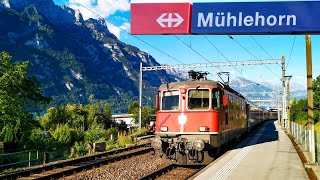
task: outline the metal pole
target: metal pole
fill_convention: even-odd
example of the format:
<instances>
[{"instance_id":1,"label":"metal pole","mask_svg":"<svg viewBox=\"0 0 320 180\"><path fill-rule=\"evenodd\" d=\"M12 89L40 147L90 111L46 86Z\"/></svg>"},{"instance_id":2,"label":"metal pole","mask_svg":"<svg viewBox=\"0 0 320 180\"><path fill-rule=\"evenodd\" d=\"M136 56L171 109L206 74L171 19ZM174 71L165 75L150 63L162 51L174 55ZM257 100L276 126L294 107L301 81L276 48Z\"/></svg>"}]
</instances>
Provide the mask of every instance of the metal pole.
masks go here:
<instances>
[{"instance_id":1,"label":"metal pole","mask_svg":"<svg viewBox=\"0 0 320 180\"><path fill-rule=\"evenodd\" d=\"M285 118L285 111L286 113L285 109L286 107L285 103L286 91L284 90L286 90L285 86L286 88L285 81L285 58L286 57L282 56L282 80L283 92L282 96L283 94L282 99L282 120L284 129L286 127L285 124L286 123L285 120L286 116Z\"/></svg>"},{"instance_id":2,"label":"metal pole","mask_svg":"<svg viewBox=\"0 0 320 180\"><path fill-rule=\"evenodd\" d=\"M289 125L290 123L290 80L292 76L286 76L287 84L287 119ZM290 131L290 126L288 126L288 130Z\"/></svg>"},{"instance_id":3,"label":"metal pole","mask_svg":"<svg viewBox=\"0 0 320 180\"><path fill-rule=\"evenodd\" d=\"M142 116L141 118L142 112L142 63L140 63L140 71L139 86L139 129L141 129L141 120Z\"/></svg>"},{"instance_id":4,"label":"metal pole","mask_svg":"<svg viewBox=\"0 0 320 180\"><path fill-rule=\"evenodd\" d=\"M290 79L288 79L287 86L287 100L288 98L287 103L287 120L289 124L290 122L290 92L289 87L290 89L289 84ZM289 130L290 132L290 126L288 126Z\"/></svg>"},{"instance_id":5,"label":"metal pole","mask_svg":"<svg viewBox=\"0 0 320 180\"><path fill-rule=\"evenodd\" d=\"M283 114L282 112L283 116L282 118L283 120L283 128L286 128L286 118L287 118L286 114L287 116L286 111L286 84L283 88L283 98L282 96L283 101L282 106L283 104L282 110L283 108Z\"/></svg>"},{"instance_id":6,"label":"metal pole","mask_svg":"<svg viewBox=\"0 0 320 180\"><path fill-rule=\"evenodd\" d=\"M281 126L281 121L280 116L281 118L280 113L280 93L278 89L278 98L277 96L278 102L278 121Z\"/></svg>"},{"instance_id":7,"label":"metal pole","mask_svg":"<svg viewBox=\"0 0 320 180\"><path fill-rule=\"evenodd\" d=\"M29 151L29 167L31 167L31 151Z\"/></svg>"},{"instance_id":8,"label":"metal pole","mask_svg":"<svg viewBox=\"0 0 320 180\"><path fill-rule=\"evenodd\" d=\"M311 35L307 35L305 36L306 40L306 59L307 79L307 86L308 106L308 120L311 131L310 142L311 147L310 148L310 153L311 163L315 163L315 140L314 127L313 102L312 80L312 59L311 40Z\"/></svg>"}]
</instances>

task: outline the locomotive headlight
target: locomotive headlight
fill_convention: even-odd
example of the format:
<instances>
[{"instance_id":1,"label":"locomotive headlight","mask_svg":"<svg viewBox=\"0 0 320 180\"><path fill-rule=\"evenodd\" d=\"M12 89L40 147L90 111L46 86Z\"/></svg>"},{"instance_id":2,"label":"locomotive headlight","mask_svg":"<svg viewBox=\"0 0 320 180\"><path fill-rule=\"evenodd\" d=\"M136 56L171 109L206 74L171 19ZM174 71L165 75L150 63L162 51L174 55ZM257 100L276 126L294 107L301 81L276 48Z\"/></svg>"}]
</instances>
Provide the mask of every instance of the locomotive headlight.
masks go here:
<instances>
[{"instance_id":1,"label":"locomotive headlight","mask_svg":"<svg viewBox=\"0 0 320 180\"><path fill-rule=\"evenodd\" d=\"M161 137L158 137L154 139L151 143L151 147L155 149L156 150L160 149L162 146L162 142L160 138Z\"/></svg>"},{"instance_id":2,"label":"locomotive headlight","mask_svg":"<svg viewBox=\"0 0 320 180\"><path fill-rule=\"evenodd\" d=\"M200 126L199 129L200 132L205 132L209 129L205 126Z\"/></svg>"},{"instance_id":3,"label":"locomotive headlight","mask_svg":"<svg viewBox=\"0 0 320 180\"><path fill-rule=\"evenodd\" d=\"M160 130L163 132L167 132L168 131L168 127L162 126L161 126Z\"/></svg>"},{"instance_id":4,"label":"locomotive headlight","mask_svg":"<svg viewBox=\"0 0 320 180\"><path fill-rule=\"evenodd\" d=\"M204 141L203 141L199 139L197 141L196 139L193 143L193 147L198 151L202 151L204 149L205 145Z\"/></svg>"}]
</instances>

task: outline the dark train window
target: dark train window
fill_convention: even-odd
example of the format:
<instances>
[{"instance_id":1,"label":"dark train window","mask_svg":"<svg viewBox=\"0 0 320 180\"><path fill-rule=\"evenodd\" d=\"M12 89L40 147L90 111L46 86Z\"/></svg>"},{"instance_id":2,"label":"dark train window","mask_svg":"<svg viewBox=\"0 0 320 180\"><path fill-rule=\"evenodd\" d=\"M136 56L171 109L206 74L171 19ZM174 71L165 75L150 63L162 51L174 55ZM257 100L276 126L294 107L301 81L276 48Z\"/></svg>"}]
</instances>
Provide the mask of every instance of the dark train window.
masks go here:
<instances>
[{"instance_id":1,"label":"dark train window","mask_svg":"<svg viewBox=\"0 0 320 180\"><path fill-rule=\"evenodd\" d=\"M173 90L169 91L164 91L162 94L161 109L164 110L178 110L179 108L179 94L180 94L178 90Z\"/></svg>"},{"instance_id":2,"label":"dark train window","mask_svg":"<svg viewBox=\"0 0 320 180\"><path fill-rule=\"evenodd\" d=\"M244 111L245 109L245 104L243 99L241 102L241 110Z\"/></svg>"},{"instance_id":3,"label":"dark train window","mask_svg":"<svg viewBox=\"0 0 320 180\"><path fill-rule=\"evenodd\" d=\"M212 94L212 108L216 110L220 109L221 105L220 107L221 103L221 97L220 90L218 89L213 89Z\"/></svg>"},{"instance_id":4,"label":"dark train window","mask_svg":"<svg viewBox=\"0 0 320 180\"><path fill-rule=\"evenodd\" d=\"M240 110L240 101L238 97L236 99L236 109L239 110Z\"/></svg>"},{"instance_id":5,"label":"dark train window","mask_svg":"<svg viewBox=\"0 0 320 180\"><path fill-rule=\"evenodd\" d=\"M193 110L208 110L209 108L209 97L210 93L209 89L192 89L188 91L188 109Z\"/></svg>"},{"instance_id":6,"label":"dark train window","mask_svg":"<svg viewBox=\"0 0 320 180\"><path fill-rule=\"evenodd\" d=\"M233 96L232 95L228 95L228 109L233 109Z\"/></svg>"}]
</instances>

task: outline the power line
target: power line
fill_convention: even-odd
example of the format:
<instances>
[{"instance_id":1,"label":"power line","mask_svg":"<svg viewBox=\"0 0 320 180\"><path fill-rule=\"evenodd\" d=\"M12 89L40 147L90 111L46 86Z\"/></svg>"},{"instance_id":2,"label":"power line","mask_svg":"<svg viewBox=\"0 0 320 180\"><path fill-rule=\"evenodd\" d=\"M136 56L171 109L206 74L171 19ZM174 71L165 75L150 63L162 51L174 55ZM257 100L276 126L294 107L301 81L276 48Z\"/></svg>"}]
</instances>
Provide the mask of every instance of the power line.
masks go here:
<instances>
[{"instance_id":1,"label":"power line","mask_svg":"<svg viewBox=\"0 0 320 180\"><path fill-rule=\"evenodd\" d=\"M114 26L118 28L129 35L137 39L146 44L154 49L171 58L180 63L184 64L183 62L175 58L168 54L156 47L147 42L140 38L136 36L131 35L130 32L127 31L121 27L116 25L110 21L106 19L100 15L89 8L83 5L75 0L71 0L73 1L89 11L94 14L98 16L108 22Z\"/></svg>"},{"instance_id":2,"label":"power line","mask_svg":"<svg viewBox=\"0 0 320 180\"><path fill-rule=\"evenodd\" d=\"M259 60L259 58L258 58L249 51L248 49L243 46L230 35L227 36L234 41L247 52L251 55L256 59ZM281 80L281 78L276 74L267 66L266 66L268 70Z\"/></svg>"},{"instance_id":3,"label":"power line","mask_svg":"<svg viewBox=\"0 0 320 180\"><path fill-rule=\"evenodd\" d=\"M294 38L291 49L288 61L286 66L286 70L287 69L290 61L293 50L295 44L296 36L295 34Z\"/></svg>"},{"instance_id":4,"label":"power line","mask_svg":"<svg viewBox=\"0 0 320 180\"><path fill-rule=\"evenodd\" d=\"M230 35L227 36L234 41L247 52L256 59L259 60L259 58L258 58L253 54L246 48L243 46L236 40Z\"/></svg>"},{"instance_id":5,"label":"power line","mask_svg":"<svg viewBox=\"0 0 320 180\"><path fill-rule=\"evenodd\" d=\"M274 59L262 46L251 34L250 36L260 47L268 56L269 54L269 58L270 56L272 60L273 59L274 61ZM281 67L281 66L279 63L278 65Z\"/></svg>"},{"instance_id":6,"label":"power line","mask_svg":"<svg viewBox=\"0 0 320 180\"><path fill-rule=\"evenodd\" d=\"M222 52L208 39L207 36L204 35L205 39L217 50L220 55L223 55L222 56L226 61L230 62L226 57L224 54L222 54ZM242 72L238 70L235 66L232 65L232 67L236 70L242 75Z\"/></svg>"},{"instance_id":7,"label":"power line","mask_svg":"<svg viewBox=\"0 0 320 180\"><path fill-rule=\"evenodd\" d=\"M213 63L211 62L205 57L201 54L186 43L178 37L179 36L174 35L178 40L188 47L197 54L209 63ZM221 70L217 67L215 65L215 69L216 67L220 72Z\"/></svg>"}]
</instances>

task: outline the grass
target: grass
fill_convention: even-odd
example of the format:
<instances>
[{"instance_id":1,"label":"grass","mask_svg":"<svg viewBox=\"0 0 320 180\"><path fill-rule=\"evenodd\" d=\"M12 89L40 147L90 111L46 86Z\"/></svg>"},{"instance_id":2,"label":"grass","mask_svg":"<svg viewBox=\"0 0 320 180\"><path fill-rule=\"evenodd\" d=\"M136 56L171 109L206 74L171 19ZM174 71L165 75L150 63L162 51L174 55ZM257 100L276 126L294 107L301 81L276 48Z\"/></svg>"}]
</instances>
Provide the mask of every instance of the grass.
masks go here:
<instances>
[{"instance_id":1,"label":"grass","mask_svg":"<svg viewBox=\"0 0 320 180\"><path fill-rule=\"evenodd\" d=\"M120 133L117 141L119 146L122 147L124 147L129 144L135 143L135 138L132 138L132 136L126 136L125 134L121 133Z\"/></svg>"},{"instance_id":2,"label":"grass","mask_svg":"<svg viewBox=\"0 0 320 180\"><path fill-rule=\"evenodd\" d=\"M132 134L132 136L136 136L145 134L149 132L149 129L145 127L144 127L139 130L134 131Z\"/></svg>"}]
</instances>

